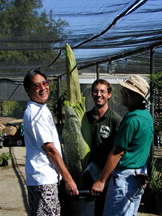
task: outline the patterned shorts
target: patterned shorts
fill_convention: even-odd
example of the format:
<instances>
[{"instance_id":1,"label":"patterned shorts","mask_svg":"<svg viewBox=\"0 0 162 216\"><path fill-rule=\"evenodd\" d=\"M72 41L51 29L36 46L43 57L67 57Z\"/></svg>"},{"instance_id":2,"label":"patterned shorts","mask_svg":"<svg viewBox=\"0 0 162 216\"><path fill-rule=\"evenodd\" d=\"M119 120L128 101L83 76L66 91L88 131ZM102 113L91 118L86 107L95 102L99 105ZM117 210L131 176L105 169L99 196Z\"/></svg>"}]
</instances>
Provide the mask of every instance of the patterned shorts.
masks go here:
<instances>
[{"instance_id":1,"label":"patterned shorts","mask_svg":"<svg viewBox=\"0 0 162 216\"><path fill-rule=\"evenodd\" d=\"M58 184L47 184L49 185L31 186L27 186L28 191L29 207L29 216L60 216L60 202L58 198Z\"/></svg>"}]
</instances>

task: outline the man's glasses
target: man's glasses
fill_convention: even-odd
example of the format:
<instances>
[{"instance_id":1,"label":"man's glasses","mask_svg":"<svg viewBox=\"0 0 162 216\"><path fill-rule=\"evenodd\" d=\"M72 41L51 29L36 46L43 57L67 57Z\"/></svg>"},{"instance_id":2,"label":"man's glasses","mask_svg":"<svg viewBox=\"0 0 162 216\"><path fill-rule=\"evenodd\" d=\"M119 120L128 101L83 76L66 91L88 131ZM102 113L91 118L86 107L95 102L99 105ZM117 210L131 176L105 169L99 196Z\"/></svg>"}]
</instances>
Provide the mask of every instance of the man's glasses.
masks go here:
<instances>
[{"instance_id":1,"label":"man's glasses","mask_svg":"<svg viewBox=\"0 0 162 216\"><path fill-rule=\"evenodd\" d=\"M131 98L132 96L131 92L125 92L123 88L120 90L121 94L125 94L127 98Z\"/></svg>"},{"instance_id":2,"label":"man's glasses","mask_svg":"<svg viewBox=\"0 0 162 216\"><path fill-rule=\"evenodd\" d=\"M42 81L44 82L38 83L34 83L33 86L34 90L39 90L43 87L41 86L46 87L50 84L49 83L47 80Z\"/></svg>"},{"instance_id":3,"label":"man's glasses","mask_svg":"<svg viewBox=\"0 0 162 216\"><path fill-rule=\"evenodd\" d=\"M107 92L103 90L99 90L98 92L98 90L94 90L93 93L93 95L97 95L100 91L100 94L106 94Z\"/></svg>"}]
</instances>

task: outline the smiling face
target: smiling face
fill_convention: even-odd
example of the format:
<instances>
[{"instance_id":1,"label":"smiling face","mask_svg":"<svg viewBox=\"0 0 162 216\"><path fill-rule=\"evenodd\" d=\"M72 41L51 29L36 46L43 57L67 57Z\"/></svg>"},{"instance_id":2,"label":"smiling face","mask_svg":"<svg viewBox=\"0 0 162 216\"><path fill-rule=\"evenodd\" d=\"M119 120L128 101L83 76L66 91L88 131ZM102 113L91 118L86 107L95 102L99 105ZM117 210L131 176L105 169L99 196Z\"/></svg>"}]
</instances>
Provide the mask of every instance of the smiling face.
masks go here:
<instances>
[{"instance_id":1,"label":"smiling face","mask_svg":"<svg viewBox=\"0 0 162 216\"><path fill-rule=\"evenodd\" d=\"M42 75L38 74L36 74L36 75L32 77L32 83L30 88L26 88L26 92L27 92L30 98L30 100L31 100L37 103L41 104L45 104L48 98L49 94L49 86L45 79ZM39 86L41 87L38 87Z\"/></svg>"},{"instance_id":2,"label":"smiling face","mask_svg":"<svg viewBox=\"0 0 162 216\"><path fill-rule=\"evenodd\" d=\"M111 96L111 93L108 93L108 90L106 85L104 84L98 83L100 84L95 85L93 89L92 96L93 100L95 104L95 106L97 106L99 108L104 107L108 107L108 100Z\"/></svg>"}]
</instances>

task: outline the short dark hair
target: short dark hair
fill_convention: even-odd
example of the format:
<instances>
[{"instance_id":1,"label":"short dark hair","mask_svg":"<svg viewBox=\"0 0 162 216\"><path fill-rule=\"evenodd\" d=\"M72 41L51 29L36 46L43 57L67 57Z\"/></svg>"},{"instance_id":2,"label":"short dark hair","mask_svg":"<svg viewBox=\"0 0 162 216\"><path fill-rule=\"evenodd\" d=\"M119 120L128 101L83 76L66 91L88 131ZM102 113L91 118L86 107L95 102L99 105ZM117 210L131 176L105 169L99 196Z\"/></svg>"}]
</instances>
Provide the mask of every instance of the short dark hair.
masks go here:
<instances>
[{"instance_id":1,"label":"short dark hair","mask_svg":"<svg viewBox=\"0 0 162 216\"><path fill-rule=\"evenodd\" d=\"M112 88L109 82L103 79L100 79L96 80L93 82L91 90L92 92L92 94L95 86L95 85L100 84L98 83L103 84L107 86L107 90L109 94L110 92L111 94Z\"/></svg>"},{"instance_id":2,"label":"short dark hair","mask_svg":"<svg viewBox=\"0 0 162 216\"><path fill-rule=\"evenodd\" d=\"M30 88L32 83L32 79L36 74L40 74L41 75L47 80L47 76L43 73L45 72L43 72L39 69L33 69L29 71L28 71L24 78L24 80L23 84L25 89L28 88Z\"/></svg>"}]
</instances>

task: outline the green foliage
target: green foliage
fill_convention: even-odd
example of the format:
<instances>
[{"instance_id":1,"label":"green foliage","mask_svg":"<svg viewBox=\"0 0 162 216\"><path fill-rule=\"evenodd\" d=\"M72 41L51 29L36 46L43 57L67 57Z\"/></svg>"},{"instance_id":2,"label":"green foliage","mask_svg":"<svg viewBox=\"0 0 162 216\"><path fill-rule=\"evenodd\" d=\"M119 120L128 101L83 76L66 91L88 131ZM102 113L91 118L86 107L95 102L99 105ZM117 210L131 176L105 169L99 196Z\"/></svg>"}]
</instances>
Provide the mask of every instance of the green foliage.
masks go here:
<instances>
[{"instance_id":1,"label":"green foliage","mask_svg":"<svg viewBox=\"0 0 162 216\"><path fill-rule=\"evenodd\" d=\"M26 103L19 101L4 101L0 103L1 108L0 111L1 115L3 116L7 116L19 118L22 118L23 116L24 111L26 107Z\"/></svg>"},{"instance_id":2,"label":"green foliage","mask_svg":"<svg viewBox=\"0 0 162 216\"><path fill-rule=\"evenodd\" d=\"M151 74L151 75L148 76L149 81L151 82L152 86L154 89L157 88L162 88L162 72L160 71L156 71L156 72Z\"/></svg>"},{"instance_id":3,"label":"green foliage","mask_svg":"<svg viewBox=\"0 0 162 216\"><path fill-rule=\"evenodd\" d=\"M58 113L59 113L58 98L58 81L56 80L52 80L54 81L49 82L50 90L49 98L47 102L47 104L50 110L55 117L57 117ZM60 97L61 102L61 106L64 110L64 102L66 98L67 94L67 88L66 81L61 80L61 99Z\"/></svg>"},{"instance_id":4,"label":"green foliage","mask_svg":"<svg viewBox=\"0 0 162 216\"><path fill-rule=\"evenodd\" d=\"M27 102L21 101L17 101L17 105L13 111L11 115L14 117L19 118L23 118L24 110L25 112Z\"/></svg>"},{"instance_id":5,"label":"green foliage","mask_svg":"<svg viewBox=\"0 0 162 216\"><path fill-rule=\"evenodd\" d=\"M161 104L160 93L162 89L162 71L156 71L156 72L151 74L151 75L148 76L148 79L151 85L154 90L156 96L156 91L158 95L159 93L159 95L155 102L155 109L154 116L155 114L154 118L154 122L155 130L159 131L158 132L162 130L162 116L161 116L159 108L161 107L160 102ZM157 105L156 107L156 103L158 103L158 107Z\"/></svg>"},{"instance_id":6,"label":"green foliage","mask_svg":"<svg viewBox=\"0 0 162 216\"><path fill-rule=\"evenodd\" d=\"M156 165L155 167L156 159L158 158L156 158L152 167L151 174L151 178L150 182L153 189L158 191L161 190L162 190L162 166L160 170L161 171L157 171L156 169Z\"/></svg>"},{"instance_id":7,"label":"green foliage","mask_svg":"<svg viewBox=\"0 0 162 216\"><path fill-rule=\"evenodd\" d=\"M4 101L2 105L3 109L3 116L11 116L12 115L14 110L17 108L18 108L18 102L16 101Z\"/></svg>"},{"instance_id":8,"label":"green foliage","mask_svg":"<svg viewBox=\"0 0 162 216\"><path fill-rule=\"evenodd\" d=\"M6 153L2 152L4 153L0 154L0 163L4 162L3 161L3 160L7 160L7 161L12 158L12 155L9 153L8 152Z\"/></svg>"},{"instance_id":9,"label":"green foliage","mask_svg":"<svg viewBox=\"0 0 162 216\"><path fill-rule=\"evenodd\" d=\"M52 11L47 15L45 10L38 14L38 9L42 8L42 0L29 0L31 1L23 0L11 0L9 1L3 1L3 3L0 7L0 39L8 42L3 44L3 48L6 48L6 50L0 50L0 60L1 66L9 66L14 64L23 65L34 64L32 65L38 64L40 65L47 64L47 62L51 63L56 56L58 51L53 51L52 47L59 41L67 37L64 31L65 27L69 24L67 22L60 19L56 20L52 19ZM25 47L25 50L17 49L17 48ZM7 50L8 47L14 50ZM39 50L40 47L45 50Z\"/></svg>"}]
</instances>

